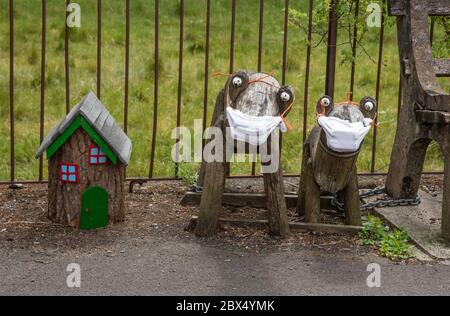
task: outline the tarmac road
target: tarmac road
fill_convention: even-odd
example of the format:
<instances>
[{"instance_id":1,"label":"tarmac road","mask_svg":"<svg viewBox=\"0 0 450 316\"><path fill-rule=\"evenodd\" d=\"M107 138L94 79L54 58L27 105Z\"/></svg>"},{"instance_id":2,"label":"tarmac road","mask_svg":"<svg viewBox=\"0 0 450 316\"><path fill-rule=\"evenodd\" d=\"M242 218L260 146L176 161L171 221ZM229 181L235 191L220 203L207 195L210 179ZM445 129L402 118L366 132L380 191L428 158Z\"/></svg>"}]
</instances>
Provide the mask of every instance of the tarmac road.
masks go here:
<instances>
[{"instance_id":1,"label":"tarmac road","mask_svg":"<svg viewBox=\"0 0 450 316\"><path fill-rule=\"evenodd\" d=\"M205 242L187 241L171 241L151 238L138 243L131 243L110 253L98 253L80 254L76 256L35 253L26 250L0 251L0 295L214 295L234 296L239 295L411 295L450 295L450 266L441 263L425 264L397 265L371 254L325 253L310 250L280 251L267 251L261 254L215 247ZM67 287L66 280L69 274L66 269L69 263L78 263L81 268L81 288L71 289ZM381 267L381 288L369 288L366 281L369 275L367 268L370 263L378 263Z\"/></svg>"}]
</instances>

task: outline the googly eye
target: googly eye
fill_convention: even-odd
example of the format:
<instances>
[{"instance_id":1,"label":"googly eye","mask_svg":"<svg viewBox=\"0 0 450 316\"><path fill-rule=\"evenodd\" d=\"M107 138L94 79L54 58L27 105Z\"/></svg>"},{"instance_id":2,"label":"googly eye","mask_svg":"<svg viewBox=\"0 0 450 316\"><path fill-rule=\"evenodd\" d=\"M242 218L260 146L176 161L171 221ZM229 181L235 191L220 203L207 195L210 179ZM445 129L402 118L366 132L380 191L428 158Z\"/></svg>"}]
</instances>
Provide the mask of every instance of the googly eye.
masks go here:
<instances>
[{"instance_id":1,"label":"googly eye","mask_svg":"<svg viewBox=\"0 0 450 316\"><path fill-rule=\"evenodd\" d=\"M369 101L365 103L364 106L365 110L370 111L372 111L373 110L375 106L373 102Z\"/></svg>"},{"instance_id":2,"label":"googly eye","mask_svg":"<svg viewBox=\"0 0 450 316\"><path fill-rule=\"evenodd\" d=\"M323 98L321 101L321 102L324 107L329 107L331 104L331 100L327 98Z\"/></svg>"},{"instance_id":3,"label":"googly eye","mask_svg":"<svg viewBox=\"0 0 450 316\"><path fill-rule=\"evenodd\" d=\"M292 99L291 98L290 94L286 92L282 92L280 96L280 99L284 102L288 102Z\"/></svg>"},{"instance_id":4,"label":"googly eye","mask_svg":"<svg viewBox=\"0 0 450 316\"><path fill-rule=\"evenodd\" d=\"M243 82L242 78L239 77L235 77L232 81L233 86L237 88L241 87L243 83Z\"/></svg>"}]
</instances>

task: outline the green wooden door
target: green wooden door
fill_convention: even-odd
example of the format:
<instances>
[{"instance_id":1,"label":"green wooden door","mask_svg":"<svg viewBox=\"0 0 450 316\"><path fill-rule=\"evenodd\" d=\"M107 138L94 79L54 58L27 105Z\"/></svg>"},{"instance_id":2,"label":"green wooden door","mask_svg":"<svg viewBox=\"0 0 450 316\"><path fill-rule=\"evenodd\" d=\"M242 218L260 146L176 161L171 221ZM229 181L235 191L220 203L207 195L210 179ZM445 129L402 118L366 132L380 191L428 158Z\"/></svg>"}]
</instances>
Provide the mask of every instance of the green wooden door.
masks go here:
<instances>
[{"instance_id":1,"label":"green wooden door","mask_svg":"<svg viewBox=\"0 0 450 316\"><path fill-rule=\"evenodd\" d=\"M80 228L86 230L90 230L94 229L103 228L107 226L109 222L108 208L109 202L109 195L106 190L100 187L96 186L87 189L83 194L82 198L81 217Z\"/></svg>"}]
</instances>

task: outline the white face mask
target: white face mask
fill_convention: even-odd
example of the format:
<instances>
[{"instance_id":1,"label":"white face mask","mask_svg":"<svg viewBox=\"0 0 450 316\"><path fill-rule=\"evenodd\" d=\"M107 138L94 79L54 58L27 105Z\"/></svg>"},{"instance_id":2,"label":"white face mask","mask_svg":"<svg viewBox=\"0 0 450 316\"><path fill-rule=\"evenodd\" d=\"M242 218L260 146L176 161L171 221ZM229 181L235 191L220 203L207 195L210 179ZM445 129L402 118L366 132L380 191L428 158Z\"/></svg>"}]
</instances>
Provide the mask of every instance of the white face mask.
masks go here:
<instances>
[{"instance_id":1,"label":"white face mask","mask_svg":"<svg viewBox=\"0 0 450 316\"><path fill-rule=\"evenodd\" d=\"M252 116L227 106L227 116L231 131L231 135L234 140L245 142L255 146L260 146L266 143L270 135L278 128L284 133L288 130L287 129L285 124L280 116Z\"/></svg>"},{"instance_id":2,"label":"white face mask","mask_svg":"<svg viewBox=\"0 0 450 316\"><path fill-rule=\"evenodd\" d=\"M342 153L348 153L355 152L359 150L363 141L371 129L372 120L367 118L362 122L351 123L348 121L333 117L323 117L318 118L318 122L325 132L327 137L327 145L331 150Z\"/></svg>"}]
</instances>

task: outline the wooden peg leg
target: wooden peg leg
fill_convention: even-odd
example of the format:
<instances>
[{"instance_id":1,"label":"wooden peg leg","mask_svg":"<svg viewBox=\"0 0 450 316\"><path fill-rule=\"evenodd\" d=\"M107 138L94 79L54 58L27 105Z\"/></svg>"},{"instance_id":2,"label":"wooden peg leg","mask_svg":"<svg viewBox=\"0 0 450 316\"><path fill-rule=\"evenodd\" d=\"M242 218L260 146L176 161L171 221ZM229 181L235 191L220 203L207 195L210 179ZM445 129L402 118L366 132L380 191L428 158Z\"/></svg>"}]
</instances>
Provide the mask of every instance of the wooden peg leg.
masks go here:
<instances>
[{"instance_id":1,"label":"wooden peg leg","mask_svg":"<svg viewBox=\"0 0 450 316\"><path fill-rule=\"evenodd\" d=\"M285 197L285 190L281 162L279 158L279 151L271 155L272 149L272 136L268 141L267 146L268 148L267 153L261 152L264 183L265 191L267 199L267 204L268 216L271 233L277 236L284 238L288 237L290 233L289 222ZM278 166L273 165L275 160ZM277 145L273 147L279 148Z\"/></svg>"},{"instance_id":2,"label":"wooden peg leg","mask_svg":"<svg viewBox=\"0 0 450 316\"><path fill-rule=\"evenodd\" d=\"M355 167L354 169L349 182L347 186L343 191L344 198L345 220L346 225L358 226L362 226L362 220L361 216L359 192L358 183L357 172Z\"/></svg>"},{"instance_id":3,"label":"wooden peg leg","mask_svg":"<svg viewBox=\"0 0 450 316\"><path fill-rule=\"evenodd\" d=\"M320 193L320 189L314 178L313 172L313 168L311 158L308 162L306 167L305 178L306 193L305 198L305 221L308 223L321 223L321 216Z\"/></svg>"},{"instance_id":4,"label":"wooden peg leg","mask_svg":"<svg viewBox=\"0 0 450 316\"><path fill-rule=\"evenodd\" d=\"M204 190L201 199L199 216L195 232L199 236L204 237L213 235L216 231L220 213L221 210L225 184L225 164L222 162L206 163Z\"/></svg>"}]
</instances>

